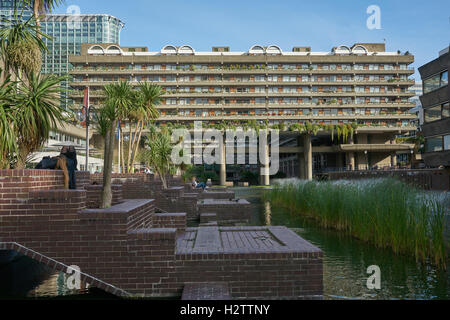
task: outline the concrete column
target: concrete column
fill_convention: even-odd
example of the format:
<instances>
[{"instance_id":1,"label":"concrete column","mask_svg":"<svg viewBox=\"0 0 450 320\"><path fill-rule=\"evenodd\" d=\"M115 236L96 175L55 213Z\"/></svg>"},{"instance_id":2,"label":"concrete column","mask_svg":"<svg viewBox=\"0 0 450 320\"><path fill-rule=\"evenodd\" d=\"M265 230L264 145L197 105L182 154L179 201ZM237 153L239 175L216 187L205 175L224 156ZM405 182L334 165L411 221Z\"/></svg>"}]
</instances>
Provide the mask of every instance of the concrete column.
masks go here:
<instances>
[{"instance_id":1,"label":"concrete column","mask_svg":"<svg viewBox=\"0 0 450 320\"><path fill-rule=\"evenodd\" d=\"M270 166L269 161L270 161L269 154L269 145L268 142L264 148L264 160L265 164L261 163L261 168L262 170L261 177L260 181L261 185L265 186L269 186L270 184L270 177L269 170Z\"/></svg>"},{"instance_id":2,"label":"concrete column","mask_svg":"<svg viewBox=\"0 0 450 320\"><path fill-rule=\"evenodd\" d=\"M298 167L299 172L299 176L298 178L303 180L306 179L305 170L305 161L304 154L302 153L298 153L298 159L299 169Z\"/></svg>"},{"instance_id":3,"label":"concrete column","mask_svg":"<svg viewBox=\"0 0 450 320\"><path fill-rule=\"evenodd\" d=\"M352 171L356 170L355 165L356 165L355 160L355 153L351 152L348 154L348 158L349 162L348 164ZM350 144L353 145L354 143L354 137L351 137L350 140Z\"/></svg>"},{"instance_id":4,"label":"concrete column","mask_svg":"<svg viewBox=\"0 0 450 320\"><path fill-rule=\"evenodd\" d=\"M304 153L299 153L297 154L298 162L298 178L303 180L306 179L305 170L305 160ZM302 147L303 142L302 137L300 134L297 139L297 145L298 147Z\"/></svg>"},{"instance_id":5,"label":"concrete column","mask_svg":"<svg viewBox=\"0 0 450 320\"><path fill-rule=\"evenodd\" d=\"M225 140L224 136L221 143L221 154L220 173L220 185L225 186L226 184L226 148L224 138Z\"/></svg>"},{"instance_id":6,"label":"concrete column","mask_svg":"<svg viewBox=\"0 0 450 320\"><path fill-rule=\"evenodd\" d=\"M368 162L369 158L368 154L366 154L363 152L359 152L356 154L357 160L357 164L358 170L368 170L369 168L369 164Z\"/></svg>"},{"instance_id":7,"label":"concrete column","mask_svg":"<svg viewBox=\"0 0 450 320\"><path fill-rule=\"evenodd\" d=\"M349 161L349 166L353 172L356 168L355 167L355 154L352 152L351 151L348 155Z\"/></svg>"},{"instance_id":8,"label":"concrete column","mask_svg":"<svg viewBox=\"0 0 450 320\"><path fill-rule=\"evenodd\" d=\"M344 166L343 161L343 154L339 153L338 152L336 156L337 162L336 160L336 165L341 171Z\"/></svg>"},{"instance_id":9,"label":"concrete column","mask_svg":"<svg viewBox=\"0 0 450 320\"><path fill-rule=\"evenodd\" d=\"M304 137L304 152L305 172L305 178L310 181L312 181L313 177L313 166L312 168L313 163L312 154L312 150L311 135L307 134Z\"/></svg>"},{"instance_id":10,"label":"concrete column","mask_svg":"<svg viewBox=\"0 0 450 320\"><path fill-rule=\"evenodd\" d=\"M397 165L397 158L396 154L392 154L391 157L391 165L392 167L396 167Z\"/></svg>"}]
</instances>

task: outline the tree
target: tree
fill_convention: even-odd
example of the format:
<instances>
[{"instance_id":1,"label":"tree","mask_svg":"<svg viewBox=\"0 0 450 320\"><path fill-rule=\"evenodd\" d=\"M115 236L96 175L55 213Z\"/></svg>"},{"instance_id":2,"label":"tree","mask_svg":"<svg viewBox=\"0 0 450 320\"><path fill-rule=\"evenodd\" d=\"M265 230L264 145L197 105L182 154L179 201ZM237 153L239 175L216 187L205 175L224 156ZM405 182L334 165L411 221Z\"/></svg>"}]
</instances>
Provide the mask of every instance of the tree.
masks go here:
<instances>
[{"instance_id":1,"label":"tree","mask_svg":"<svg viewBox=\"0 0 450 320\"><path fill-rule=\"evenodd\" d=\"M111 182L112 174L112 168L115 140L115 133L117 126L118 120L124 112L129 109L133 102L133 91L131 85L126 82L106 84L104 88L106 98L104 104L99 113L99 120L97 124L105 140L104 157L103 180L102 200L101 205L102 208L107 208L111 206L112 200Z\"/></svg>"},{"instance_id":2,"label":"tree","mask_svg":"<svg viewBox=\"0 0 450 320\"><path fill-rule=\"evenodd\" d=\"M27 159L31 153L39 149L48 138L51 129L55 128L57 124L65 121L64 111L61 107L59 101L59 96L61 89L59 84L66 77L58 77L53 75L45 76L32 73L24 80L11 81L9 76L0 86L0 167L5 168L16 167L20 169L25 168L25 164Z\"/></svg>"},{"instance_id":3,"label":"tree","mask_svg":"<svg viewBox=\"0 0 450 320\"><path fill-rule=\"evenodd\" d=\"M14 11L14 15L11 20L5 19L1 19L5 27L0 28L0 45L1 55L4 65L4 80L12 72L20 79L22 71L28 75L31 73L37 73L41 71L42 51L47 50L45 44L42 40L42 37L49 38L49 36L41 33L34 16L25 21L22 19L23 11L19 14L16 7Z\"/></svg>"},{"instance_id":4,"label":"tree","mask_svg":"<svg viewBox=\"0 0 450 320\"><path fill-rule=\"evenodd\" d=\"M149 132L147 135L145 143L145 147L141 152L141 159L149 163L150 165L159 176L165 190L168 186L166 178L168 174L174 174L176 170L176 165L173 164L171 158L173 146L171 140L171 136L169 131L165 129L158 130L153 126L149 126Z\"/></svg>"},{"instance_id":5,"label":"tree","mask_svg":"<svg viewBox=\"0 0 450 320\"><path fill-rule=\"evenodd\" d=\"M36 151L41 148L44 142L48 140L51 129L56 128L58 123L65 122L64 109L61 105L59 97L62 90L60 83L67 78L63 76L48 75L44 76L38 74L32 73L24 80L19 80L14 99L16 104L13 114L14 118L12 124L17 140L18 147L17 160L17 168L21 169L25 168L26 160L29 154Z\"/></svg>"},{"instance_id":6,"label":"tree","mask_svg":"<svg viewBox=\"0 0 450 320\"><path fill-rule=\"evenodd\" d=\"M45 76L40 76L42 52L47 49L41 37L50 38L46 35L41 33L34 16L26 20L23 19L23 10L18 14L19 1L16 1L12 20L2 19L4 26L0 31L0 54L4 66L3 75L3 84L1 88L1 120L2 145L0 149L1 157L0 162L2 167L14 167L13 163L16 162L17 169L24 168L29 154L39 149L48 138L50 130L60 123L65 120L64 111L60 106L59 100L61 91L60 84L67 77Z\"/></svg>"},{"instance_id":7,"label":"tree","mask_svg":"<svg viewBox=\"0 0 450 320\"><path fill-rule=\"evenodd\" d=\"M139 147L141 143L142 134L145 127L148 122L157 118L159 114L155 107L160 103L163 92L161 87L159 86L147 83L141 83L137 91L133 92L133 103L125 110L120 113L121 128L125 123L129 124L128 140L127 147L127 157L125 158L122 152L123 165L122 167L124 172L131 172L131 171L135 162ZM124 151L125 147L123 136L125 136L122 133L120 142L122 147L121 150Z\"/></svg>"},{"instance_id":8,"label":"tree","mask_svg":"<svg viewBox=\"0 0 450 320\"><path fill-rule=\"evenodd\" d=\"M40 22L41 16L51 12L59 5L65 2L64 0L24 0L25 4L32 8L33 12L33 17L35 18L37 25L40 31L41 22L40 24Z\"/></svg>"},{"instance_id":9,"label":"tree","mask_svg":"<svg viewBox=\"0 0 450 320\"><path fill-rule=\"evenodd\" d=\"M14 108L15 104L14 97L14 91L15 83L11 82L9 77L0 85L0 169L10 169L10 163L9 158L17 151L17 147L16 136L14 130L13 124L14 120Z\"/></svg>"},{"instance_id":10,"label":"tree","mask_svg":"<svg viewBox=\"0 0 450 320\"><path fill-rule=\"evenodd\" d=\"M130 146L128 160L128 168L130 168L135 162L143 131L145 125L148 121L153 120L159 117L159 113L155 107L161 103L161 98L163 94L162 88L159 86L147 83L141 83L139 87L139 91L137 95L138 107L135 113L132 113L133 118L137 121L136 125L136 129L134 135L132 143ZM130 136L130 143L131 141L131 134Z\"/></svg>"}]
</instances>

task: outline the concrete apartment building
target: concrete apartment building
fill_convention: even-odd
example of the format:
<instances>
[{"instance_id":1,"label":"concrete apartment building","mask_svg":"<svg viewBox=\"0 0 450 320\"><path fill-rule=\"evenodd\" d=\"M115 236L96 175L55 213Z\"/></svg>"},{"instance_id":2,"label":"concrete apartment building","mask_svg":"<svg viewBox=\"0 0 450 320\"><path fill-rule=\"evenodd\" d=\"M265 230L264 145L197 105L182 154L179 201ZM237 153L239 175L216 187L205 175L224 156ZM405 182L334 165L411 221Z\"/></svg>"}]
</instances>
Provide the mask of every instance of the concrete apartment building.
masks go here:
<instances>
[{"instance_id":1,"label":"concrete apartment building","mask_svg":"<svg viewBox=\"0 0 450 320\"><path fill-rule=\"evenodd\" d=\"M430 62L419 68L423 84L423 94L420 98L424 109L424 122L422 129L425 139L425 150L424 157L425 165L429 167L440 167L438 166L450 167L450 87L448 84L448 73L450 69L450 46L440 52L438 58Z\"/></svg>"},{"instance_id":2,"label":"concrete apartment building","mask_svg":"<svg viewBox=\"0 0 450 320\"><path fill-rule=\"evenodd\" d=\"M146 47L122 47L116 44L82 44L81 55L73 55L68 59L72 66L71 97L76 105L81 105L84 87L90 87L91 105L101 105L103 85L116 81L129 81L135 85L146 80L159 85L166 91L162 103L158 108L160 113L159 123L176 123L187 124L197 121L216 123L224 120L238 124L253 120L272 125L283 124L288 127L294 124L310 122L322 125L358 124L354 138L344 141L331 137L331 133L322 130L310 139L304 135L287 131L282 133L281 156L282 168L289 176L312 177L312 171L319 172L324 170L381 168L396 165L396 153L409 152L414 146L395 143L395 136L416 130L411 123L417 116L408 112L416 105L409 100L416 94L409 89L415 82L409 78L415 71L408 65L414 62L414 57L408 53L386 52L384 44L373 43L334 47L330 52L313 52L310 47L294 47L289 53L276 46L265 46L255 45L246 52L233 52L227 47L213 47L211 52L198 52L189 46L166 46L158 52L149 52Z\"/></svg>"}]
</instances>

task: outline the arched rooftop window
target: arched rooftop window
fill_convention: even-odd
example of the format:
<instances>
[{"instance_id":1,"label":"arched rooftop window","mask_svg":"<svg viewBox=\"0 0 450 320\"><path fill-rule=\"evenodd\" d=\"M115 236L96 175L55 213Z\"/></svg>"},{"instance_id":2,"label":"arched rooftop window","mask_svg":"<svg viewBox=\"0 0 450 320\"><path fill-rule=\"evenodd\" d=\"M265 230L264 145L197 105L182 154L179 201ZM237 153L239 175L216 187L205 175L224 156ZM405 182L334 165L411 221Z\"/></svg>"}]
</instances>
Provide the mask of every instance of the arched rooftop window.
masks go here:
<instances>
[{"instance_id":1,"label":"arched rooftop window","mask_svg":"<svg viewBox=\"0 0 450 320\"><path fill-rule=\"evenodd\" d=\"M271 46L267 47L266 52L267 54L274 55L282 55L282 51L281 48L275 45L269 45Z\"/></svg>"},{"instance_id":2,"label":"arched rooftop window","mask_svg":"<svg viewBox=\"0 0 450 320\"><path fill-rule=\"evenodd\" d=\"M177 54L177 48L175 46L171 45L166 45L166 46L162 48L161 53L164 54L173 55Z\"/></svg>"},{"instance_id":3,"label":"arched rooftop window","mask_svg":"<svg viewBox=\"0 0 450 320\"><path fill-rule=\"evenodd\" d=\"M357 54L367 54L368 52L368 51L365 47L361 45L359 45L355 46L352 50L352 53Z\"/></svg>"},{"instance_id":4,"label":"arched rooftop window","mask_svg":"<svg viewBox=\"0 0 450 320\"><path fill-rule=\"evenodd\" d=\"M342 45L340 46L339 46L334 49L334 53L337 54L350 54L352 52L350 48L348 46Z\"/></svg>"},{"instance_id":5,"label":"arched rooftop window","mask_svg":"<svg viewBox=\"0 0 450 320\"><path fill-rule=\"evenodd\" d=\"M91 47L88 50L88 54L95 54L102 55L106 52L104 50L101 46L95 45Z\"/></svg>"},{"instance_id":6,"label":"arched rooftop window","mask_svg":"<svg viewBox=\"0 0 450 320\"><path fill-rule=\"evenodd\" d=\"M254 45L254 46L250 48L249 53L252 54L257 54L255 55L261 54L265 54L266 51L265 50L262 46L258 45Z\"/></svg>"},{"instance_id":7,"label":"arched rooftop window","mask_svg":"<svg viewBox=\"0 0 450 320\"><path fill-rule=\"evenodd\" d=\"M189 55L194 55L195 53L194 49L190 46L188 45L184 45L179 48L178 49L178 54Z\"/></svg>"},{"instance_id":8,"label":"arched rooftop window","mask_svg":"<svg viewBox=\"0 0 450 320\"><path fill-rule=\"evenodd\" d=\"M106 50L106 54L117 55L121 55L122 53L122 51L120 47L113 45L109 46Z\"/></svg>"}]
</instances>

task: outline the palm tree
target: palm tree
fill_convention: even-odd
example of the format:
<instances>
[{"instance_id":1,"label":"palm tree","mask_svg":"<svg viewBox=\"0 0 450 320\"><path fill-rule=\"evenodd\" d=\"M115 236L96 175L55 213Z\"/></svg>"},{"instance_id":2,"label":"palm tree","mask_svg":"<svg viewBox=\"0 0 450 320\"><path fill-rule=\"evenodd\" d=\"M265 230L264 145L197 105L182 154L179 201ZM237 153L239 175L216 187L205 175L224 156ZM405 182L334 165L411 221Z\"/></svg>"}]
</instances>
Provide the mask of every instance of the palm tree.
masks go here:
<instances>
[{"instance_id":1,"label":"palm tree","mask_svg":"<svg viewBox=\"0 0 450 320\"><path fill-rule=\"evenodd\" d=\"M101 124L99 124L101 131L105 138L104 159L103 180L102 203L102 208L107 208L111 206L112 201L111 182L113 157L115 142L115 132L119 118L130 109L133 102L133 91L131 85L126 82L106 84L104 88L106 98L103 106L100 110L100 114Z\"/></svg>"},{"instance_id":2,"label":"palm tree","mask_svg":"<svg viewBox=\"0 0 450 320\"><path fill-rule=\"evenodd\" d=\"M59 5L65 2L64 0L24 0L25 4L29 6L33 11L33 15L36 21L37 25L40 31L41 24L40 22L41 16L51 12Z\"/></svg>"},{"instance_id":3,"label":"palm tree","mask_svg":"<svg viewBox=\"0 0 450 320\"><path fill-rule=\"evenodd\" d=\"M155 107L161 103L161 98L163 94L162 88L159 86L147 83L141 83L139 86L139 90L136 97L137 101L137 108L130 113L131 119L132 120L136 121L136 126L133 138L131 141L131 120L130 123L130 133L127 168L131 168L135 162L143 131L146 123L159 117L159 113Z\"/></svg>"},{"instance_id":4,"label":"palm tree","mask_svg":"<svg viewBox=\"0 0 450 320\"><path fill-rule=\"evenodd\" d=\"M41 70L42 52L47 49L41 37L50 38L49 36L42 33L37 25L36 20L33 16L24 21L22 16L24 10L19 14L16 7L14 11L14 15L11 20L5 19L1 20L6 26L0 29L0 45L1 55L4 65L4 80L12 70L17 77L21 77L21 72L28 74L33 73L37 73Z\"/></svg>"},{"instance_id":5,"label":"palm tree","mask_svg":"<svg viewBox=\"0 0 450 320\"><path fill-rule=\"evenodd\" d=\"M15 154L17 150L17 141L13 125L14 119L14 106L16 105L14 99L14 93L15 83L10 81L9 76L0 86L0 169L10 169L10 156Z\"/></svg>"},{"instance_id":6,"label":"palm tree","mask_svg":"<svg viewBox=\"0 0 450 320\"><path fill-rule=\"evenodd\" d=\"M166 181L167 174L175 174L176 168L171 159L172 151L173 147L170 134L168 130L164 129L158 131L153 125L149 127L150 132L148 133L144 148L141 154L141 159L149 163L151 166L159 176L165 190L168 188L167 179Z\"/></svg>"},{"instance_id":7,"label":"palm tree","mask_svg":"<svg viewBox=\"0 0 450 320\"><path fill-rule=\"evenodd\" d=\"M20 80L16 90L15 97L16 107L14 111L14 118L13 125L17 138L18 149L17 160L17 168L21 169L25 167L26 160L29 154L38 150L49 137L50 130L57 127L57 124L65 121L64 109L60 104L60 94L62 90L60 83L67 78L64 76L49 75L43 76L39 74L32 73L24 80Z\"/></svg>"}]
</instances>

